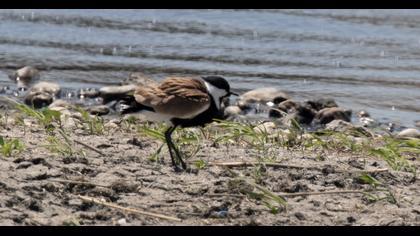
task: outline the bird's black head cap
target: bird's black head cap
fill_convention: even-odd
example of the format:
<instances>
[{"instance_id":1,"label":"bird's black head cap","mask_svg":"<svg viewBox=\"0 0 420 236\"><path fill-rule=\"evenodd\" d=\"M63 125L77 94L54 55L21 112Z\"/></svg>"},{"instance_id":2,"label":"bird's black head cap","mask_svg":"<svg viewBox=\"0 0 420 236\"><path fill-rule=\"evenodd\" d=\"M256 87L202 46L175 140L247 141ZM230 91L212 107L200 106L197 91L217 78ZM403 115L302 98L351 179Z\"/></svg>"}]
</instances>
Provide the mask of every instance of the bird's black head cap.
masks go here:
<instances>
[{"instance_id":1,"label":"bird's black head cap","mask_svg":"<svg viewBox=\"0 0 420 236\"><path fill-rule=\"evenodd\" d=\"M206 77L202 77L205 81L217 88L226 90L228 93L230 90L230 86L226 79L220 76L204 76Z\"/></svg>"}]
</instances>

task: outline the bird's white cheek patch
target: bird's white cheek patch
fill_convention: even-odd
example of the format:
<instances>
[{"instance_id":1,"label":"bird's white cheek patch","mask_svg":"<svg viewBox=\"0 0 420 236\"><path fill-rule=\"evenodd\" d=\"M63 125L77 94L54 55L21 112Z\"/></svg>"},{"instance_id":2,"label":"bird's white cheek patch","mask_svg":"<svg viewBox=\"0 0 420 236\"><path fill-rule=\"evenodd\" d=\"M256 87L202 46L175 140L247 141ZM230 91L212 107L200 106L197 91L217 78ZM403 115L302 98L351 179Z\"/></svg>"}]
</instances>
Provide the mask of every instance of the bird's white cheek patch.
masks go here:
<instances>
[{"instance_id":1,"label":"bird's white cheek patch","mask_svg":"<svg viewBox=\"0 0 420 236\"><path fill-rule=\"evenodd\" d=\"M220 101L221 103L221 98L227 95L227 93L224 89L220 89L206 82L205 83L205 84L209 93L213 98L215 101L218 110L219 109L220 111L220 105L221 107Z\"/></svg>"}]
</instances>

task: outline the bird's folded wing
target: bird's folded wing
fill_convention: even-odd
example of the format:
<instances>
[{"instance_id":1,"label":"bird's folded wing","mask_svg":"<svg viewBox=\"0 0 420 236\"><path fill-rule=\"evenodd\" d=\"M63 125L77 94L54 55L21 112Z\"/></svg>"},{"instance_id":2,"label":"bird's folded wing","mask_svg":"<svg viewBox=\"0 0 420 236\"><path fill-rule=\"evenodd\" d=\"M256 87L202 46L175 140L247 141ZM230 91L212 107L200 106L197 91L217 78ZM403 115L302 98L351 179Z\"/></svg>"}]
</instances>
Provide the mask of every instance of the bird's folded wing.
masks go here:
<instances>
[{"instance_id":1,"label":"bird's folded wing","mask_svg":"<svg viewBox=\"0 0 420 236\"><path fill-rule=\"evenodd\" d=\"M210 104L210 98L203 82L197 79L191 78L169 77L162 82L158 87L141 87L137 89L134 95L137 102L151 107L160 113L167 114L180 118L188 118L196 115L207 109Z\"/></svg>"},{"instance_id":2,"label":"bird's folded wing","mask_svg":"<svg viewBox=\"0 0 420 236\"><path fill-rule=\"evenodd\" d=\"M140 87L136 89L134 95L136 102L137 102L146 106L153 107L159 105L166 96L166 95L163 91L156 87L146 86L142 87Z\"/></svg>"},{"instance_id":3,"label":"bird's folded wing","mask_svg":"<svg viewBox=\"0 0 420 236\"><path fill-rule=\"evenodd\" d=\"M185 77L169 77L163 81L159 87L163 91L168 95L172 95L180 99L186 99L192 101L204 103L209 101L210 99L203 81L195 78Z\"/></svg>"}]
</instances>

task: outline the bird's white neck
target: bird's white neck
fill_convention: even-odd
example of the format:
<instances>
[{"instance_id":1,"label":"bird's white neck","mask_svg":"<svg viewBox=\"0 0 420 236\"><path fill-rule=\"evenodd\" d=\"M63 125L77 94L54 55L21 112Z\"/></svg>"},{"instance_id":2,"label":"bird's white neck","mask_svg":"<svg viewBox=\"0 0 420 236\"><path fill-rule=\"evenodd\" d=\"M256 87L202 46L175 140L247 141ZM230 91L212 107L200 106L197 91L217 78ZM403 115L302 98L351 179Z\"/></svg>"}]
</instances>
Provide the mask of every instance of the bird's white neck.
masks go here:
<instances>
[{"instance_id":1,"label":"bird's white neck","mask_svg":"<svg viewBox=\"0 0 420 236\"><path fill-rule=\"evenodd\" d=\"M205 81L204 82L206 87L210 95L214 100L215 103L218 110L220 110L220 106L221 106L220 102L220 98L224 96L226 96L227 93L226 90L222 89L220 89L216 87Z\"/></svg>"}]
</instances>

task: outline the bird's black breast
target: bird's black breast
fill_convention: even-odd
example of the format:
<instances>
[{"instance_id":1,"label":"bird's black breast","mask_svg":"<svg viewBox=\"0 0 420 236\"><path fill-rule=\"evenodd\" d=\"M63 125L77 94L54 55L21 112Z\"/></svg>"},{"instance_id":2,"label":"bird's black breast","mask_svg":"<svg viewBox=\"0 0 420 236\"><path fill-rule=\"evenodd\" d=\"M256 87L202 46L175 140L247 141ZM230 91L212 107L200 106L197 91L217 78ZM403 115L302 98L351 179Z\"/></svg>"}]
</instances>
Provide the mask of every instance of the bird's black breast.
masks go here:
<instances>
[{"instance_id":1,"label":"bird's black breast","mask_svg":"<svg viewBox=\"0 0 420 236\"><path fill-rule=\"evenodd\" d=\"M206 124L210 123L215 119L222 119L223 117L223 112L218 109L217 108L213 99L212 97L211 100L211 104L209 108L205 111L202 113L191 119L183 119L175 118L171 119L171 122L175 125L183 127L185 127L204 126Z\"/></svg>"}]
</instances>

